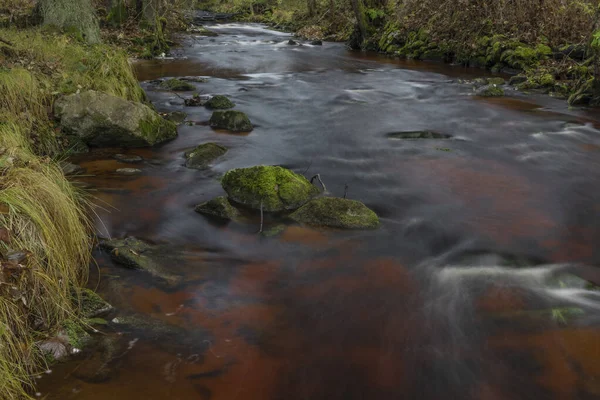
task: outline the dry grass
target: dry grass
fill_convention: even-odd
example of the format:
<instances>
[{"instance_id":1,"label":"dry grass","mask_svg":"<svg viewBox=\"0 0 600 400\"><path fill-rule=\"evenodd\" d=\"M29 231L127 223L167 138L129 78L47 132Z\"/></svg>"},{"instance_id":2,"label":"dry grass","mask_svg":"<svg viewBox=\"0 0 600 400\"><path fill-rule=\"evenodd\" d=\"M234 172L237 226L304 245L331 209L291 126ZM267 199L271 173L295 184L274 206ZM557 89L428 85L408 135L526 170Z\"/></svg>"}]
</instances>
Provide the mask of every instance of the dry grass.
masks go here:
<instances>
[{"instance_id":1,"label":"dry grass","mask_svg":"<svg viewBox=\"0 0 600 400\"><path fill-rule=\"evenodd\" d=\"M0 162L0 399L25 399L32 383L31 376L44 366L44 358L37 349L35 342L57 332L66 320L77 318L77 305L72 291L86 282L92 239L86 197L69 183L52 157L59 157L64 148L61 134L54 129L51 112L54 100L61 95L88 89L99 90L131 100L143 100L145 96L136 79L124 53L104 45L88 46L70 37L39 30L18 31L13 29L0 29L0 37L11 42L12 46L0 45ZM8 260L8 255L14 251L27 253L27 258L19 264Z\"/></svg>"}]
</instances>

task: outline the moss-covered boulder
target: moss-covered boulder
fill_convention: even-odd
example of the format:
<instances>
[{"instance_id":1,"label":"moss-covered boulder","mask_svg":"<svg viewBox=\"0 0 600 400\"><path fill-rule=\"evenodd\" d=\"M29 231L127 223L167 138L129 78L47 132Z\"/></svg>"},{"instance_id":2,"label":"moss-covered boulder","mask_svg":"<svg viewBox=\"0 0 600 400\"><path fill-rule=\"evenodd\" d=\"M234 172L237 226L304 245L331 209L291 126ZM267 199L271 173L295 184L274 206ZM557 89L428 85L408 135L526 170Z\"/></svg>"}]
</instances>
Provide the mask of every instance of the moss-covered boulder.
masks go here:
<instances>
[{"instance_id":1,"label":"moss-covered boulder","mask_svg":"<svg viewBox=\"0 0 600 400\"><path fill-rule=\"evenodd\" d=\"M154 276L173 284L177 283L181 280L180 276L170 273L164 265L169 265L175 262L168 253L168 249L164 249L160 246L153 245L133 237L129 237L124 239L114 239L101 242L100 246L103 250L108 251L113 262L127 268L143 270Z\"/></svg>"},{"instance_id":2,"label":"moss-covered boulder","mask_svg":"<svg viewBox=\"0 0 600 400\"><path fill-rule=\"evenodd\" d=\"M346 229L374 229L378 227L380 222L378 216L371 210L362 203L357 201L339 198L323 197L312 200L290 215L291 219L304 224L320 227L328 227Z\"/></svg>"},{"instance_id":3,"label":"moss-covered boulder","mask_svg":"<svg viewBox=\"0 0 600 400\"><path fill-rule=\"evenodd\" d=\"M59 98L55 103L54 112L56 117L60 122L60 126L65 133L76 136L88 145L99 147L139 147L152 146L177 137L176 125L166 120L149 107L141 103L128 101L118 97L95 91L87 91Z\"/></svg>"},{"instance_id":4,"label":"moss-covered boulder","mask_svg":"<svg viewBox=\"0 0 600 400\"><path fill-rule=\"evenodd\" d=\"M235 132L250 132L253 128L251 121L245 113L238 111L214 111L209 122L211 127L220 129L224 129Z\"/></svg>"},{"instance_id":5,"label":"moss-covered boulder","mask_svg":"<svg viewBox=\"0 0 600 400\"><path fill-rule=\"evenodd\" d=\"M293 210L303 205L319 193L318 189L314 186L303 176L281 167L275 166L255 166L255 167L235 169L227 172L222 180L222 186L232 200L253 209L260 209L262 203L263 211L274 212L286 210Z\"/></svg>"},{"instance_id":6,"label":"moss-covered boulder","mask_svg":"<svg viewBox=\"0 0 600 400\"><path fill-rule=\"evenodd\" d=\"M183 80L174 78L172 79L164 80L158 85L161 89L173 91L193 91L197 88L192 84Z\"/></svg>"},{"instance_id":7,"label":"moss-covered boulder","mask_svg":"<svg viewBox=\"0 0 600 400\"><path fill-rule=\"evenodd\" d=\"M227 148L214 143L207 143L200 145L193 149L185 152L184 156L186 160L185 165L186 167L196 169L202 169L208 167L209 163L213 161L227 152Z\"/></svg>"},{"instance_id":8,"label":"moss-covered boulder","mask_svg":"<svg viewBox=\"0 0 600 400\"><path fill-rule=\"evenodd\" d=\"M500 87L494 84L490 85L487 85L482 87L476 91L476 95L482 97L501 97L505 95L504 90Z\"/></svg>"},{"instance_id":9,"label":"moss-covered boulder","mask_svg":"<svg viewBox=\"0 0 600 400\"><path fill-rule=\"evenodd\" d=\"M239 210L233 206L225 196L221 196L216 198L200 204L195 207L195 211L201 214L209 216L214 217L225 219L233 220L237 219L240 215Z\"/></svg>"},{"instance_id":10,"label":"moss-covered boulder","mask_svg":"<svg viewBox=\"0 0 600 400\"><path fill-rule=\"evenodd\" d=\"M206 102L205 106L210 109L217 109L215 110L224 109L229 109L234 107L235 105L228 97L221 95L216 95Z\"/></svg>"}]
</instances>

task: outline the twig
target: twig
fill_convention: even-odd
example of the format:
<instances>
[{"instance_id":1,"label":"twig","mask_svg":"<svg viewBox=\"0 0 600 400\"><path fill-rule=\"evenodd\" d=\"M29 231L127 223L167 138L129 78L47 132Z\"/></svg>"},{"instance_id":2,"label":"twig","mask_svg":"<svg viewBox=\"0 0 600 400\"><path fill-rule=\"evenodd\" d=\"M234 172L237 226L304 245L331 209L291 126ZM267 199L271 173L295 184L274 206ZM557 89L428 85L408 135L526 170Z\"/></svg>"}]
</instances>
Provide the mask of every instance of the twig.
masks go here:
<instances>
[{"instance_id":1,"label":"twig","mask_svg":"<svg viewBox=\"0 0 600 400\"><path fill-rule=\"evenodd\" d=\"M262 233L263 231L264 216L263 209L263 201L261 200L260 210L260 214L261 218L260 225L259 233Z\"/></svg>"},{"instance_id":2,"label":"twig","mask_svg":"<svg viewBox=\"0 0 600 400\"><path fill-rule=\"evenodd\" d=\"M325 185L322 180L320 176L320 174L315 174L310 180L311 185L316 177L317 178L323 189L323 192L327 192L326 186Z\"/></svg>"},{"instance_id":3,"label":"twig","mask_svg":"<svg viewBox=\"0 0 600 400\"><path fill-rule=\"evenodd\" d=\"M344 195L343 198L346 199L347 195L348 187L349 187L347 183L345 185Z\"/></svg>"},{"instance_id":4,"label":"twig","mask_svg":"<svg viewBox=\"0 0 600 400\"><path fill-rule=\"evenodd\" d=\"M305 171L303 173L304 176L308 170L309 170L312 165L312 162L314 161L311 160Z\"/></svg>"}]
</instances>

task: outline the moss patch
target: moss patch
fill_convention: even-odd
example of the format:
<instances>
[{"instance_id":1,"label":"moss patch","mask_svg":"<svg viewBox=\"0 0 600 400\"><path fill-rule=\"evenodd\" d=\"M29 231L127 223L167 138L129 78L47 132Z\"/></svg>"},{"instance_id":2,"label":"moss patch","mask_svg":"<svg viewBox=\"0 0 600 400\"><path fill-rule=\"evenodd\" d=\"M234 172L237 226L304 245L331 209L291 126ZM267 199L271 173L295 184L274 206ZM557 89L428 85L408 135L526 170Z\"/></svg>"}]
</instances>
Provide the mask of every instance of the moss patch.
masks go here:
<instances>
[{"instance_id":1,"label":"moss patch","mask_svg":"<svg viewBox=\"0 0 600 400\"><path fill-rule=\"evenodd\" d=\"M227 152L227 148L214 143L206 143L196 147L192 150L185 152L184 156L186 159L185 166L189 168L198 169L202 169L208 167L209 163L213 161Z\"/></svg>"},{"instance_id":2,"label":"moss patch","mask_svg":"<svg viewBox=\"0 0 600 400\"><path fill-rule=\"evenodd\" d=\"M253 126L249 118L245 113L238 111L214 111L209 122L211 127L228 130L234 132L249 132L253 130Z\"/></svg>"},{"instance_id":3,"label":"moss patch","mask_svg":"<svg viewBox=\"0 0 600 400\"><path fill-rule=\"evenodd\" d=\"M346 229L374 229L378 227L380 223L377 215L362 203L357 201L339 198L322 197L317 199L312 200L290 215L290 218L298 222L312 226L327 227Z\"/></svg>"},{"instance_id":4,"label":"moss patch","mask_svg":"<svg viewBox=\"0 0 600 400\"><path fill-rule=\"evenodd\" d=\"M207 108L212 109L229 109L234 107L235 105L230 99L225 96L221 95L216 95L211 98L205 105Z\"/></svg>"},{"instance_id":5,"label":"moss patch","mask_svg":"<svg viewBox=\"0 0 600 400\"><path fill-rule=\"evenodd\" d=\"M173 78L161 82L159 86L162 89L174 91L193 91L197 88L192 84L188 82L179 79Z\"/></svg>"},{"instance_id":6,"label":"moss patch","mask_svg":"<svg viewBox=\"0 0 600 400\"><path fill-rule=\"evenodd\" d=\"M496 85L486 85L476 91L476 95L482 97L501 97L505 95L504 90L500 87Z\"/></svg>"},{"instance_id":7,"label":"moss patch","mask_svg":"<svg viewBox=\"0 0 600 400\"><path fill-rule=\"evenodd\" d=\"M201 214L209 216L216 217L224 219L234 220L238 218L240 214L239 210L233 206L225 196L221 196L204 203L200 204L195 207L195 211Z\"/></svg>"},{"instance_id":8,"label":"moss patch","mask_svg":"<svg viewBox=\"0 0 600 400\"><path fill-rule=\"evenodd\" d=\"M256 167L236 169L227 172L222 180L222 185L230 198L236 202L257 210L261 208L261 202L264 211L272 212L296 209L308 201L319 193L318 189L314 186L303 176L281 167L275 166L254 166Z\"/></svg>"}]
</instances>

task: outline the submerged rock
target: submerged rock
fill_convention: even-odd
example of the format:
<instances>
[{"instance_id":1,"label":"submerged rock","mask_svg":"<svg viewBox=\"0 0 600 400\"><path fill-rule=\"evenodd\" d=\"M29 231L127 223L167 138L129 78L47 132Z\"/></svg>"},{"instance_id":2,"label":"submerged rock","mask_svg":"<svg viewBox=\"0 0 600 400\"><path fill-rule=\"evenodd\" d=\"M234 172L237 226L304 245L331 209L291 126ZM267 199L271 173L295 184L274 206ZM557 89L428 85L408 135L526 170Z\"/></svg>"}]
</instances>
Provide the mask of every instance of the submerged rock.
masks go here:
<instances>
[{"instance_id":1,"label":"submerged rock","mask_svg":"<svg viewBox=\"0 0 600 400\"><path fill-rule=\"evenodd\" d=\"M135 175L142 173L143 172L139 169L133 168L119 168L121 169L117 169L116 172L117 174L130 176Z\"/></svg>"},{"instance_id":2,"label":"submerged rock","mask_svg":"<svg viewBox=\"0 0 600 400\"><path fill-rule=\"evenodd\" d=\"M378 216L371 210L362 203L357 201L339 198L324 197L312 200L290 215L290 218L298 222L312 226L327 227L346 229L373 229L378 227L380 222Z\"/></svg>"},{"instance_id":3,"label":"submerged rock","mask_svg":"<svg viewBox=\"0 0 600 400\"><path fill-rule=\"evenodd\" d=\"M318 189L314 186L303 176L281 167L275 166L255 166L255 167L235 169L227 172L222 180L222 185L231 200L257 210L262 206L264 211L273 212L297 209L319 193Z\"/></svg>"},{"instance_id":4,"label":"submerged rock","mask_svg":"<svg viewBox=\"0 0 600 400\"><path fill-rule=\"evenodd\" d=\"M69 134L75 135L88 145L100 147L118 146L123 147L137 147L152 146L177 137L176 125L166 120L149 107L141 103L128 101L118 97L95 91L87 91L63 97L55 102L54 111L55 115L60 121L61 128Z\"/></svg>"},{"instance_id":5,"label":"submerged rock","mask_svg":"<svg viewBox=\"0 0 600 400\"><path fill-rule=\"evenodd\" d=\"M276 225L263 230L261 234L262 234L263 237L268 238L274 237L278 236L285 231L286 227L286 225L282 224L278 224Z\"/></svg>"},{"instance_id":6,"label":"submerged rock","mask_svg":"<svg viewBox=\"0 0 600 400\"><path fill-rule=\"evenodd\" d=\"M184 156L186 160L185 166L189 168L200 169L206 168L212 161L223 155L227 152L227 148L214 143L206 143L201 145L200 145L195 148L184 153Z\"/></svg>"},{"instance_id":7,"label":"submerged rock","mask_svg":"<svg viewBox=\"0 0 600 400\"><path fill-rule=\"evenodd\" d=\"M245 113L238 111L214 111L209 122L211 127L222 129L224 129L235 132L250 132L253 128L251 121Z\"/></svg>"},{"instance_id":8,"label":"submerged rock","mask_svg":"<svg viewBox=\"0 0 600 400\"><path fill-rule=\"evenodd\" d=\"M205 106L210 109L229 109L234 107L235 105L230 99L225 96L221 95L216 95L206 102Z\"/></svg>"},{"instance_id":9,"label":"submerged rock","mask_svg":"<svg viewBox=\"0 0 600 400\"><path fill-rule=\"evenodd\" d=\"M100 336L97 341L95 351L84 360L78 364L77 368L73 371L73 375L77 378L88 383L100 383L108 380L115 375L121 362L123 356L128 350L126 342L123 338L116 336Z\"/></svg>"},{"instance_id":10,"label":"submerged rock","mask_svg":"<svg viewBox=\"0 0 600 400\"><path fill-rule=\"evenodd\" d=\"M414 139L448 139L452 138L452 135L435 132L433 131L424 130L422 131L416 131L396 132L390 133L386 135L390 138L397 139L407 139L405 140Z\"/></svg>"},{"instance_id":11,"label":"submerged rock","mask_svg":"<svg viewBox=\"0 0 600 400\"><path fill-rule=\"evenodd\" d=\"M86 170L80 166L66 161L61 161L59 164L65 176L73 175L77 175L82 173Z\"/></svg>"},{"instance_id":12,"label":"submerged rock","mask_svg":"<svg viewBox=\"0 0 600 400\"><path fill-rule=\"evenodd\" d=\"M166 119L178 125L184 122L188 115L184 112L179 111L175 111L166 115L165 118Z\"/></svg>"},{"instance_id":13,"label":"submerged rock","mask_svg":"<svg viewBox=\"0 0 600 400\"><path fill-rule=\"evenodd\" d=\"M201 214L219 218L233 220L237 219L240 215L239 210L233 206L225 196L221 196L198 205L195 207L195 211Z\"/></svg>"},{"instance_id":14,"label":"submerged rock","mask_svg":"<svg viewBox=\"0 0 600 400\"><path fill-rule=\"evenodd\" d=\"M124 239L114 239L105 241L100 243L100 247L109 252L112 260L116 263L130 269L137 269L146 271L152 275L161 278L170 283L176 283L180 281L181 277L170 273L163 267L163 264L170 264L174 260L169 260L165 250L159 246L153 245L133 237L129 237Z\"/></svg>"},{"instance_id":15,"label":"submerged rock","mask_svg":"<svg viewBox=\"0 0 600 400\"><path fill-rule=\"evenodd\" d=\"M476 95L482 97L500 97L504 96L504 90L500 87L494 84L490 84L492 85L487 85L482 87L476 91Z\"/></svg>"},{"instance_id":16,"label":"submerged rock","mask_svg":"<svg viewBox=\"0 0 600 400\"><path fill-rule=\"evenodd\" d=\"M158 86L162 89L174 91L193 91L197 88L192 84L180 79L173 78L161 82Z\"/></svg>"},{"instance_id":17,"label":"submerged rock","mask_svg":"<svg viewBox=\"0 0 600 400\"><path fill-rule=\"evenodd\" d=\"M143 161L143 159L141 156L135 155L116 154L112 157L120 162L127 163L139 163Z\"/></svg>"},{"instance_id":18,"label":"submerged rock","mask_svg":"<svg viewBox=\"0 0 600 400\"><path fill-rule=\"evenodd\" d=\"M321 46L323 45L323 41L321 40L314 40L310 42L311 45L316 46Z\"/></svg>"}]
</instances>

